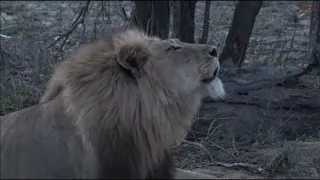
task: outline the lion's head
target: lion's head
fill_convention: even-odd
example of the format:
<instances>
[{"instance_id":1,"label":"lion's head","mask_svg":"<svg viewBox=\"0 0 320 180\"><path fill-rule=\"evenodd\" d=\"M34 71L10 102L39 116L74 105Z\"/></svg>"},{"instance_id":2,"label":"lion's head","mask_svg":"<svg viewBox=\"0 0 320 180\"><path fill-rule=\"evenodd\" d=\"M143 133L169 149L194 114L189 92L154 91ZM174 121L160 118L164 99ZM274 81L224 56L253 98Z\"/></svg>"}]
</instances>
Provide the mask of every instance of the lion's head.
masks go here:
<instances>
[{"instance_id":1,"label":"lion's head","mask_svg":"<svg viewBox=\"0 0 320 180\"><path fill-rule=\"evenodd\" d=\"M119 72L126 74L137 80L148 80L157 81L163 88L182 95L195 94L202 96L210 96L214 99L224 98L226 94L222 83L218 76L220 65L217 56L217 52L215 47L211 45L185 43L175 39L170 39L162 40L156 37L150 37L137 30L130 30L110 35L106 44L104 41L98 43L98 49L94 50L88 50L96 47L90 45L82 49L70 59L85 61L88 59L78 56L88 56L87 52L91 52L90 56L94 56L100 59L105 55L112 56L114 55L118 65L121 67ZM59 73L60 68L57 68L57 75L52 77L50 81L47 89L40 102L44 102L52 99L60 92L62 84L60 78L65 79ZM103 51L108 51L107 55ZM107 63L110 65L115 62ZM92 54L93 51L97 54ZM67 70L65 68L62 72Z\"/></svg>"},{"instance_id":2,"label":"lion's head","mask_svg":"<svg viewBox=\"0 0 320 180\"><path fill-rule=\"evenodd\" d=\"M215 47L211 45L195 44L186 43L182 42L177 39L170 39L162 40L157 38L149 37L137 31L128 31L126 35L123 35L119 38L125 38L124 40L118 42L124 42L124 44L119 44L119 52L117 58L118 63L125 69L129 71L136 79L148 77L158 82L162 86L170 90L175 93L179 93L186 95L193 93L197 93L203 96L210 96L215 99L224 97L225 93L223 85L218 76L220 66L217 57L217 52Z\"/></svg>"}]
</instances>

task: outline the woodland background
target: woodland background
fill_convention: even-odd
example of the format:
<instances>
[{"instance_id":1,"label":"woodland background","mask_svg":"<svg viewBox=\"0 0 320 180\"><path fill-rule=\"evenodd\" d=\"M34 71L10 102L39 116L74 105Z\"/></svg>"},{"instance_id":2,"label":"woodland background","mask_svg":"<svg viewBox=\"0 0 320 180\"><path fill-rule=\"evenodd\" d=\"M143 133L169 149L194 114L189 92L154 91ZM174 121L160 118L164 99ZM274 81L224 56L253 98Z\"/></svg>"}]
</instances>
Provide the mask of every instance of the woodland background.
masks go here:
<instances>
[{"instance_id":1,"label":"woodland background","mask_svg":"<svg viewBox=\"0 0 320 180\"><path fill-rule=\"evenodd\" d=\"M0 87L1 92L0 107L0 116L36 104L40 97L56 63L67 57L69 52L81 44L95 40L104 33L114 28L136 26L151 34L164 38L173 37L185 42L196 43L206 43L216 45L220 53L219 59L222 66L221 76L229 96L225 101L214 102L210 99L205 99L192 127L184 141L175 147L175 160L178 167L214 175L221 178L320 178L320 38L319 34L320 22L320 1L314 1L0 1L1 18Z\"/></svg>"}]
</instances>

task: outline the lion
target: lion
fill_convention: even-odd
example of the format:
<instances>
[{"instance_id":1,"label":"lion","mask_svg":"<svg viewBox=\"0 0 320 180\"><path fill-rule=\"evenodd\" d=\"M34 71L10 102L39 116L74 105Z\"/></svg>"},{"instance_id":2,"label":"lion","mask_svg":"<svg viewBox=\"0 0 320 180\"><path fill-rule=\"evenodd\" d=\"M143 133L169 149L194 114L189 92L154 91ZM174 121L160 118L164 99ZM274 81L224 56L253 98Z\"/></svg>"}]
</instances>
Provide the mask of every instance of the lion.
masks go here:
<instances>
[{"instance_id":1,"label":"lion","mask_svg":"<svg viewBox=\"0 0 320 180\"><path fill-rule=\"evenodd\" d=\"M175 39L161 39L147 35L137 29L130 29L111 34L97 41L83 46L71 54L68 59L62 62L56 67L39 104L6 115L1 118L1 178L129 178L150 179L157 178L167 178L171 179L175 177L175 169L172 148L175 143L183 138L190 127L204 97L210 96L215 99L224 98L226 94L222 83L218 76L220 66L218 61L216 48L211 45L185 43Z\"/></svg>"}]
</instances>

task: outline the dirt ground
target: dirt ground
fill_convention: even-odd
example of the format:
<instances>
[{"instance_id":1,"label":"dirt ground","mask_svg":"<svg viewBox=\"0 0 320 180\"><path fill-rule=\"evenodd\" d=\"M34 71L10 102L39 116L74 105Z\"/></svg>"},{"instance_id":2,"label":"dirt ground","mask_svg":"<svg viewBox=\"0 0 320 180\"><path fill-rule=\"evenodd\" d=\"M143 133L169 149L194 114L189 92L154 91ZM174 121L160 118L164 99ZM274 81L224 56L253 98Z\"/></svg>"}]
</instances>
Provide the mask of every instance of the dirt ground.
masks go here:
<instances>
[{"instance_id":1,"label":"dirt ground","mask_svg":"<svg viewBox=\"0 0 320 180\"><path fill-rule=\"evenodd\" d=\"M320 89L315 82L320 82L319 78L314 81L307 81L313 77L320 77L319 73L305 75L292 81L288 81L283 85L258 89L242 94L237 98L245 98L257 101L266 101L267 105L259 103L245 103L224 102L204 103L185 141L175 148L175 155L176 165L181 168L213 175L220 178L320 178L320 110L318 106L307 107L298 104L311 99L317 103L320 98ZM60 61L71 51L80 44L88 42L97 38L102 34L112 28L118 27L124 24L120 8L123 7L129 15L131 2L127 1L100 1L90 3L89 10L84 19L84 23L81 23L69 34L85 2L44 1L1 1L1 77L1 92L0 115L24 108L37 103L56 63ZM259 13L253 30L244 65L246 67L261 67L288 66L301 67L307 63L305 57L307 50L309 26L309 16L308 1L265 1ZM220 52L231 24L236 2L232 1L212 1L211 7L209 35L208 43L217 45ZM195 39L198 40L202 31L204 2L200 1L196 5L195 24ZM245 78L233 77L236 81L244 83L249 80ZM293 102L291 107L280 107L276 104L283 104ZM258 74L249 74L251 78Z\"/></svg>"},{"instance_id":2,"label":"dirt ground","mask_svg":"<svg viewBox=\"0 0 320 180\"><path fill-rule=\"evenodd\" d=\"M197 172L214 176L217 178L228 179L249 179L262 178L269 179L267 178L282 179L320 179L320 159L319 155L320 151L320 142L296 142L292 144L288 142L284 142L273 145L270 145L262 147L254 147L254 146L239 150L238 158L242 159L235 162L234 167L228 167L233 163L227 164L223 163L218 165L208 159L208 155L206 151L201 148L197 145L184 143L176 149L176 163L179 168L190 170ZM228 148L223 150L227 152ZM213 154L214 158L215 154Z\"/></svg>"}]
</instances>

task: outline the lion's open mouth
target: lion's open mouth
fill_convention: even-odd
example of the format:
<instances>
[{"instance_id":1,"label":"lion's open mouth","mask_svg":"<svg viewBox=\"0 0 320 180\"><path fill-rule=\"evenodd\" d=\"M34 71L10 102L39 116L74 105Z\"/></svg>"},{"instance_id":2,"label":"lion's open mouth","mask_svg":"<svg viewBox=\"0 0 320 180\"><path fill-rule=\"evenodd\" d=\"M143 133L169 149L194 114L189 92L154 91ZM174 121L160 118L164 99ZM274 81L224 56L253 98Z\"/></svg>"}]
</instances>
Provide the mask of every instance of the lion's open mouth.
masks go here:
<instances>
[{"instance_id":1,"label":"lion's open mouth","mask_svg":"<svg viewBox=\"0 0 320 180\"><path fill-rule=\"evenodd\" d=\"M210 78L205 78L201 80L202 83L207 84L211 83L216 77L218 72L218 68L214 71L213 76L209 77Z\"/></svg>"}]
</instances>

